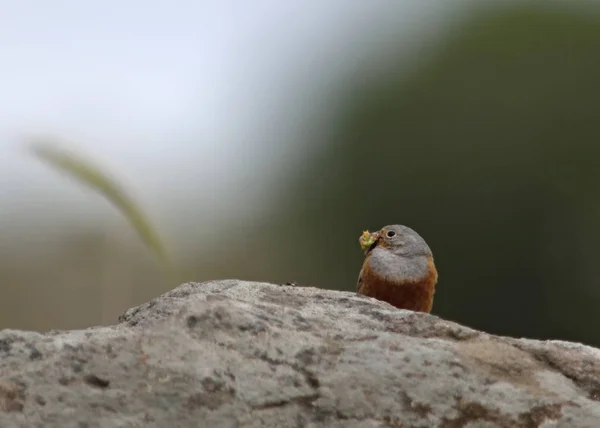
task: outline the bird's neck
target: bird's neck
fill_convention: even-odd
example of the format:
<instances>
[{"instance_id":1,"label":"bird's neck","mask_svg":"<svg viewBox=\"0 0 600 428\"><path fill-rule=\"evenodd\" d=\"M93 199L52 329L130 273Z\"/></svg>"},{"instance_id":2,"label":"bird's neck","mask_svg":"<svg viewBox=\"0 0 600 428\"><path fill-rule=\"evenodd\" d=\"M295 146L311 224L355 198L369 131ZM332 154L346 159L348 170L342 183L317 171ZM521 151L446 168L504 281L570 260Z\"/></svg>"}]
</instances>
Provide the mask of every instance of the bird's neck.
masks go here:
<instances>
[{"instance_id":1,"label":"bird's neck","mask_svg":"<svg viewBox=\"0 0 600 428\"><path fill-rule=\"evenodd\" d=\"M371 268L380 275L387 278L402 278L407 281L418 281L428 274L428 260L426 256L418 256L408 257L395 254L387 249L381 248L374 248L368 257Z\"/></svg>"}]
</instances>

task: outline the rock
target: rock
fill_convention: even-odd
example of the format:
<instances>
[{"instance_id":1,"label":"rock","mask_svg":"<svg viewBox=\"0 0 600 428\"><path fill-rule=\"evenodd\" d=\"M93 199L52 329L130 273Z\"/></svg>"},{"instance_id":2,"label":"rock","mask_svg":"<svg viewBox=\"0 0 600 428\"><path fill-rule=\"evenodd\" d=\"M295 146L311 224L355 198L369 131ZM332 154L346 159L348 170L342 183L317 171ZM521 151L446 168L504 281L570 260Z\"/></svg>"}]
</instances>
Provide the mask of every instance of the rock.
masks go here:
<instances>
[{"instance_id":1,"label":"rock","mask_svg":"<svg viewBox=\"0 0 600 428\"><path fill-rule=\"evenodd\" d=\"M45 334L11 330L0 331L0 427L356 427L577 427L600 427L600 350L574 343L505 338L489 335L427 314L395 309L387 304L354 293L230 280L185 284L120 316L119 325Z\"/></svg>"}]
</instances>

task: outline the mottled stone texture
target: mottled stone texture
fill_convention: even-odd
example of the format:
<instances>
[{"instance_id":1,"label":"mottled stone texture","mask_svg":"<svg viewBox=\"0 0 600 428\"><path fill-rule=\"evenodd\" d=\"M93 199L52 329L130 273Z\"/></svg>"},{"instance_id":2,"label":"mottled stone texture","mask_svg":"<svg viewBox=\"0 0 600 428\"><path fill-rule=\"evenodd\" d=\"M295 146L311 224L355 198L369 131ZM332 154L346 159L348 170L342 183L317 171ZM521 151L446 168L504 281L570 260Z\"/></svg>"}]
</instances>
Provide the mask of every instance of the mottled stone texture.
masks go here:
<instances>
[{"instance_id":1,"label":"mottled stone texture","mask_svg":"<svg viewBox=\"0 0 600 428\"><path fill-rule=\"evenodd\" d=\"M554 341L538 341L491 336L427 314L398 310L383 302L350 293L318 289L228 280L185 284L122 315L118 325L44 334L10 330L0 331L0 427L412 427L545 427L600 427L600 351L583 345Z\"/></svg>"}]
</instances>

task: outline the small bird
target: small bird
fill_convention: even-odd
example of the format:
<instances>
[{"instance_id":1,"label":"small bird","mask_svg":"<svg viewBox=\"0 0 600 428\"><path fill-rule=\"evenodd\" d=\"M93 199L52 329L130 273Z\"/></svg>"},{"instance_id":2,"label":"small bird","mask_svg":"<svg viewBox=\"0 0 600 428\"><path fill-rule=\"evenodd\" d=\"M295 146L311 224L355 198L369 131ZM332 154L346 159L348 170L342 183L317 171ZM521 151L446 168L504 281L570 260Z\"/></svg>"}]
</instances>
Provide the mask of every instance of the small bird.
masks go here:
<instances>
[{"instance_id":1,"label":"small bird","mask_svg":"<svg viewBox=\"0 0 600 428\"><path fill-rule=\"evenodd\" d=\"M432 310L433 301L438 275L430 248L421 236L411 228L403 225L389 225L384 227L378 232L370 233L366 231L360 236L359 241L364 252L365 258L359 276L357 284L357 293L385 301L398 308L428 313Z\"/></svg>"}]
</instances>

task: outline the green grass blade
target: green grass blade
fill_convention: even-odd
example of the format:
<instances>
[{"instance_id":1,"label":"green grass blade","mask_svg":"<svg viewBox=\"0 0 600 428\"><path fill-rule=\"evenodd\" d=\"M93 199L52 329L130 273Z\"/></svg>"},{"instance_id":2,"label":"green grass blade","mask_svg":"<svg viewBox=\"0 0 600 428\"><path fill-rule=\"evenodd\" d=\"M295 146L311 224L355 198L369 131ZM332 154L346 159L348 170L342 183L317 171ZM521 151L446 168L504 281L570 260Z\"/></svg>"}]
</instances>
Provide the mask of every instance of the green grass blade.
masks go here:
<instances>
[{"instance_id":1,"label":"green grass blade","mask_svg":"<svg viewBox=\"0 0 600 428\"><path fill-rule=\"evenodd\" d=\"M100 193L110 201L124 216L133 227L146 246L157 255L160 261L168 265L168 259L166 250L156 230L151 224L140 208L135 204L133 200L120 186L97 167L80 157L65 152L48 144L34 143L31 147L35 156L50 165Z\"/></svg>"}]
</instances>

